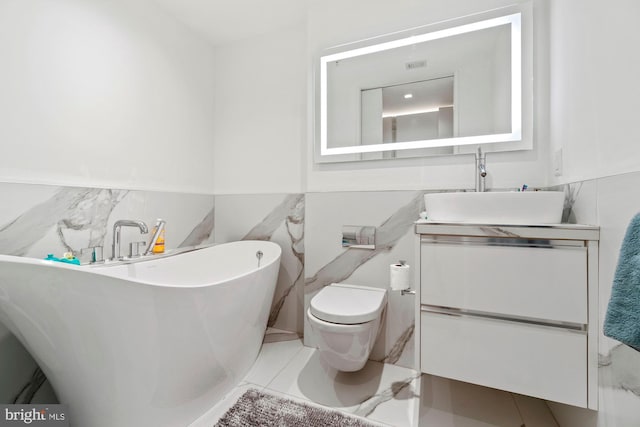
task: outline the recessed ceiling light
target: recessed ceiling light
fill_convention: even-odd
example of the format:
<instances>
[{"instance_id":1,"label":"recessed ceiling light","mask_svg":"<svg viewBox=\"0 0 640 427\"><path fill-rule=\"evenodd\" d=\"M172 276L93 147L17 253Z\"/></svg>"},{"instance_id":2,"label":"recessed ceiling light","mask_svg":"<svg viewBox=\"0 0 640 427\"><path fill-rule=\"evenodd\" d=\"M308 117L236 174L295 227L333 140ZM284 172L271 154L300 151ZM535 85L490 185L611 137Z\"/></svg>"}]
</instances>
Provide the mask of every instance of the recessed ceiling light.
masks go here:
<instances>
[{"instance_id":1,"label":"recessed ceiling light","mask_svg":"<svg viewBox=\"0 0 640 427\"><path fill-rule=\"evenodd\" d=\"M413 97L414 96L410 93L408 93L404 95L405 100L406 99L409 99Z\"/></svg>"}]
</instances>

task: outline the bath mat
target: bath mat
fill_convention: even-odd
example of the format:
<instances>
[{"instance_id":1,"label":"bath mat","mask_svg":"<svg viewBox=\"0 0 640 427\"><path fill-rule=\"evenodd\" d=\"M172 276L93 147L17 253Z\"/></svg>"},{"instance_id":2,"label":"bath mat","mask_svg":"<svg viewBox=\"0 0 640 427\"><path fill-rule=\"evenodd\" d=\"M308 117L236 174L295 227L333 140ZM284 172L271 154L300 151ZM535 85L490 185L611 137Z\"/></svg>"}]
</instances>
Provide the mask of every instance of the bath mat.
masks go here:
<instances>
[{"instance_id":1,"label":"bath mat","mask_svg":"<svg viewBox=\"0 0 640 427\"><path fill-rule=\"evenodd\" d=\"M337 411L312 406L258 391L254 389L248 389L213 427L246 427L250 426L273 427L377 427L380 424L373 424Z\"/></svg>"}]
</instances>

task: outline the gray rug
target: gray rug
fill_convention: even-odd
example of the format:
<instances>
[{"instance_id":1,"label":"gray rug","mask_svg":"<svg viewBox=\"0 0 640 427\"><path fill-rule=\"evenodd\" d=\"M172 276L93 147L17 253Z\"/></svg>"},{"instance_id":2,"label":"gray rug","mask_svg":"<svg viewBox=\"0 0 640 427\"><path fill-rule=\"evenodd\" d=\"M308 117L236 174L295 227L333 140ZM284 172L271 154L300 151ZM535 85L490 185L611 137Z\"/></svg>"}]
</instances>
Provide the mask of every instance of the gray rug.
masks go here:
<instances>
[{"instance_id":1,"label":"gray rug","mask_svg":"<svg viewBox=\"0 0 640 427\"><path fill-rule=\"evenodd\" d=\"M357 418L346 415L336 411L308 405L261 392L254 389L248 389L215 425L215 427L238 427L255 426L268 427L272 426L283 427L378 427L379 425L369 423Z\"/></svg>"}]
</instances>

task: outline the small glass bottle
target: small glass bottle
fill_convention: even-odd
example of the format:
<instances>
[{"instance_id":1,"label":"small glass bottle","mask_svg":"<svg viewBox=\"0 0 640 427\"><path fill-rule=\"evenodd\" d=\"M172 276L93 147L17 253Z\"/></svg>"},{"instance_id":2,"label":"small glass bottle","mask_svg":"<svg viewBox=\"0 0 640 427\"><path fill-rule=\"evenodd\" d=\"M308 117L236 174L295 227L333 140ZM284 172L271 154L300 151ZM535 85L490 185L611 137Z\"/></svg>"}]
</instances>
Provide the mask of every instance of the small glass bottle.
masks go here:
<instances>
[{"instance_id":1,"label":"small glass bottle","mask_svg":"<svg viewBox=\"0 0 640 427\"><path fill-rule=\"evenodd\" d=\"M159 226L160 227L160 231L152 249L152 253L156 254L165 253L165 224L163 220L159 219L158 220L152 231L152 235L155 236Z\"/></svg>"}]
</instances>

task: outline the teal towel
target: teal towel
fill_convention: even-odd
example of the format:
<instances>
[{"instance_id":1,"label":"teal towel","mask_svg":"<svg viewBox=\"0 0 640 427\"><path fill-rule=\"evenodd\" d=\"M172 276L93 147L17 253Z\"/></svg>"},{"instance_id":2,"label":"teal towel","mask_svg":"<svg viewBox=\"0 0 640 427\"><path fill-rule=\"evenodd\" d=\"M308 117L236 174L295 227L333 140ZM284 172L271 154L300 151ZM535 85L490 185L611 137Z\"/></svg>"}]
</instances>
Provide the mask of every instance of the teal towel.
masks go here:
<instances>
[{"instance_id":1,"label":"teal towel","mask_svg":"<svg viewBox=\"0 0 640 427\"><path fill-rule=\"evenodd\" d=\"M640 214L637 214L631 221L627 229L621 248L613 284L612 293L609 303L604 324L604 335L617 340L635 349L640 351Z\"/></svg>"}]
</instances>

